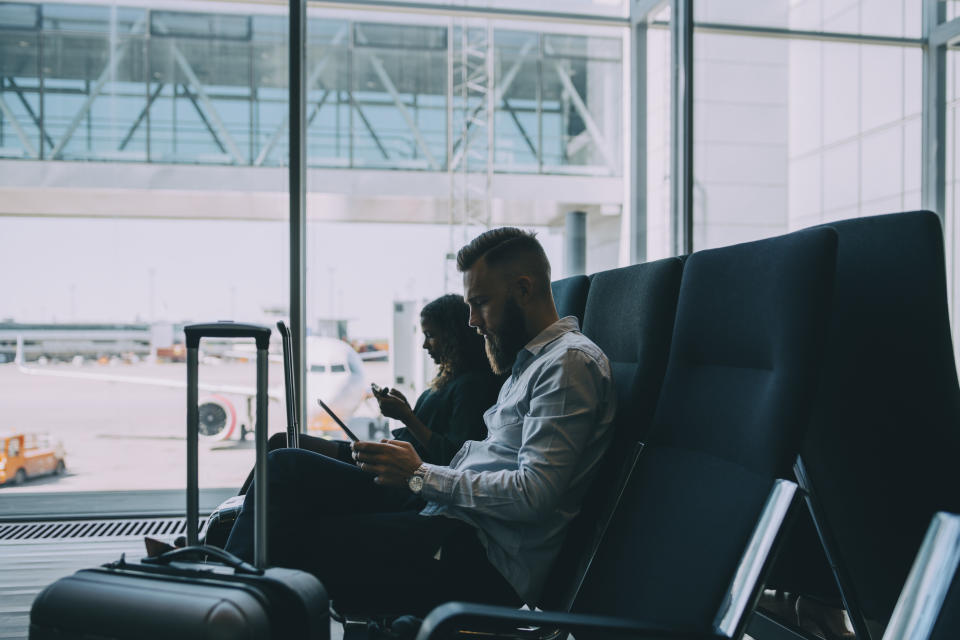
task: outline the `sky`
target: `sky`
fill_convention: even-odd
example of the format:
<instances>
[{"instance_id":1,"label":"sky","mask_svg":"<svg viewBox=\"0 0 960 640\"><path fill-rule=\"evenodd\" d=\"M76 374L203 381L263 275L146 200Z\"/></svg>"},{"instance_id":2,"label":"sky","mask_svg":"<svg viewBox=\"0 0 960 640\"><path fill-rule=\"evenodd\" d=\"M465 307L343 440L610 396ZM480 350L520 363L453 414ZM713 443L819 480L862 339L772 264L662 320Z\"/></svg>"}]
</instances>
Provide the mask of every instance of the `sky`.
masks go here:
<instances>
[{"instance_id":1,"label":"sky","mask_svg":"<svg viewBox=\"0 0 960 640\"><path fill-rule=\"evenodd\" d=\"M288 306L288 226L280 222L33 218L0 218L0 321L35 322L71 322L200 321L224 319L259 322L269 320L263 309ZM445 225L341 223L309 223L307 247L307 326L314 327L318 317L347 318L352 338L390 338L393 301L432 299L447 292L444 287L445 255L450 247L450 229ZM538 232L557 277L562 266L562 230L542 230ZM452 268L447 279L449 292L463 293L459 275ZM462 244L463 230L454 228L454 252Z\"/></svg>"}]
</instances>

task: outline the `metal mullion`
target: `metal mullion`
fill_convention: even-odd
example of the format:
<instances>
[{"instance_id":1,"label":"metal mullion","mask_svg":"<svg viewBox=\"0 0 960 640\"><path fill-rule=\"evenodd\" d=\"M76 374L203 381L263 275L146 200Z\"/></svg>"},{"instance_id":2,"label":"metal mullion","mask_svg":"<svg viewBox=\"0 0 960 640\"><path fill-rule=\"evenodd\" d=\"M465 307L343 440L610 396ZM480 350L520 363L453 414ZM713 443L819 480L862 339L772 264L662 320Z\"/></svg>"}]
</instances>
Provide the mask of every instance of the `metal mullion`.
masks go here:
<instances>
[{"instance_id":1,"label":"metal mullion","mask_svg":"<svg viewBox=\"0 0 960 640\"><path fill-rule=\"evenodd\" d=\"M354 55L355 51L354 22L350 21L347 56L347 90L348 96L352 95L354 84ZM348 142L348 167L354 168L355 127L354 122L354 111L350 102L348 100Z\"/></svg>"},{"instance_id":2,"label":"metal mullion","mask_svg":"<svg viewBox=\"0 0 960 640\"><path fill-rule=\"evenodd\" d=\"M294 360L294 397L301 399L296 409L301 430L307 429L307 415L304 390L306 359L306 284L305 280L306 250L306 151L305 147L306 75L305 49L307 21L306 0L290 0L289 5L289 220L290 317Z\"/></svg>"},{"instance_id":3,"label":"metal mullion","mask_svg":"<svg viewBox=\"0 0 960 640\"><path fill-rule=\"evenodd\" d=\"M93 135L92 126L92 119L91 110L88 110L85 117L86 141L87 152L92 152L92 139ZM84 80L85 92L88 96L90 92L90 83L89 79Z\"/></svg>"},{"instance_id":4,"label":"metal mullion","mask_svg":"<svg viewBox=\"0 0 960 640\"><path fill-rule=\"evenodd\" d=\"M494 32L492 24L488 19L486 26L486 87L487 95L482 97L486 101L487 117L487 153L486 176L486 196L485 201L486 225L489 226L492 218L492 197L491 199L493 176L495 163L496 97Z\"/></svg>"},{"instance_id":5,"label":"metal mullion","mask_svg":"<svg viewBox=\"0 0 960 640\"><path fill-rule=\"evenodd\" d=\"M452 165L454 140L453 139L453 122L454 114L453 110L454 66L454 59L455 51L454 47L455 27L452 16L447 22L447 41L446 62L447 84L445 93L446 105L446 152L445 167L450 175L449 186L450 190L448 218L450 228L449 251L453 251L453 183ZM449 290L445 285L445 292Z\"/></svg>"},{"instance_id":6,"label":"metal mullion","mask_svg":"<svg viewBox=\"0 0 960 640\"><path fill-rule=\"evenodd\" d=\"M536 153L537 167L537 173L543 174L543 149L544 145L543 134L543 40L543 34L536 34L537 40L538 55L536 61L536 75L537 79L536 90L536 110L537 132L537 149Z\"/></svg>"},{"instance_id":7,"label":"metal mullion","mask_svg":"<svg viewBox=\"0 0 960 640\"><path fill-rule=\"evenodd\" d=\"M454 232L456 197L456 177L453 164L453 150L454 90L455 78L454 73L455 39L456 29L454 20L451 16L447 22L447 35L446 68L447 80L445 90L446 112L446 147L445 168L447 172L448 200L448 212L447 216L448 224L448 242L443 271L445 292L451 292L452 287L450 283L451 269L451 263L455 258Z\"/></svg>"},{"instance_id":8,"label":"metal mullion","mask_svg":"<svg viewBox=\"0 0 960 640\"><path fill-rule=\"evenodd\" d=\"M942 222L946 222L945 209L945 159L946 123L945 110L946 70L945 44L937 45L930 44L923 50L922 136L922 207L937 212ZM924 0L923 11L923 24L924 34L929 36L936 30L945 16L945 9L942 3L937 0Z\"/></svg>"},{"instance_id":9,"label":"metal mullion","mask_svg":"<svg viewBox=\"0 0 960 640\"><path fill-rule=\"evenodd\" d=\"M45 78L43 59L44 51L44 33L42 27L42 14L39 19L41 28L38 32L37 39L37 56L38 90L39 103L38 112L38 121L40 134L38 159L42 161L45 157L44 137L46 137L45 122L45 102L44 98Z\"/></svg>"},{"instance_id":10,"label":"metal mullion","mask_svg":"<svg viewBox=\"0 0 960 640\"><path fill-rule=\"evenodd\" d=\"M256 156L255 142L257 126L256 117L255 47L252 35L252 20L251 18L250 29L250 39L247 44L248 46L248 52L249 108L248 115L249 119L248 126L248 145L249 163L252 165Z\"/></svg>"},{"instance_id":11,"label":"metal mullion","mask_svg":"<svg viewBox=\"0 0 960 640\"><path fill-rule=\"evenodd\" d=\"M144 72L145 94L149 100L151 93L150 89L151 77L151 54L150 29L145 27L145 33L143 42L144 54ZM145 131L146 135L145 150L145 156L146 162L150 162L151 156L151 110L148 105L145 114ZM147 10L147 20L146 25L150 25L150 10Z\"/></svg>"},{"instance_id":12,"label":"metal mullion","mask_svg":"<svg viewBox=\"0 0 960 640\"><path fill-rule=\"evenodd\" d=\"M647 18L652 7L645 7L646 11L642 11L635 3L631 3L631 26L629 36L630 94L630 128L631 132L629 148L630 157L629 196L627 213L629 221L630 236L628 246L630 264L638 264L646 261L647 226L647 145L647 93L648 89L647 66Z\"/></svg>"},{"instance_id":13,"label":"metal mullion","mask_svg":"<svg viewBox=\"0 0 960 640\"><path fill-rule=\"evenodd\" d=\"M671 33L671 113L671 162L672 166L671 185L671 214L673 222L673 250L675 255L692 253L693 249L693 82L693 32L692 3L687 0L672 0Z\"/></svg>"}]
</instances>

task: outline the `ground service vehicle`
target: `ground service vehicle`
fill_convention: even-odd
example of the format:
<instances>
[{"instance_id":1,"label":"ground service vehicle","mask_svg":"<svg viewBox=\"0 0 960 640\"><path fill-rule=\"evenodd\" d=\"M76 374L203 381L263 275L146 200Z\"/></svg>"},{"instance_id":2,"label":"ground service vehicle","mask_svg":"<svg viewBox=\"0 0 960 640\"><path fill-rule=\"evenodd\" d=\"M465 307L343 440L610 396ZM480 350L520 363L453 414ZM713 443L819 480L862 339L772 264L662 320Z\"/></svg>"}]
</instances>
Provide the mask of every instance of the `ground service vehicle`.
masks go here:
<instances>
[{"instance_id":1,"label":"ground service vehicle","mask_svg":"<svg viewBox=\"0 0 960 640\"><path fill-rule=\"evenodd\" d=\"M0 433L0 485L9 484L22 484L27 478L50 474L61 474L65 472L65 454L61 444L53 445L47 436L39 434L9 433Z\"/></svg>"}]
</instances>

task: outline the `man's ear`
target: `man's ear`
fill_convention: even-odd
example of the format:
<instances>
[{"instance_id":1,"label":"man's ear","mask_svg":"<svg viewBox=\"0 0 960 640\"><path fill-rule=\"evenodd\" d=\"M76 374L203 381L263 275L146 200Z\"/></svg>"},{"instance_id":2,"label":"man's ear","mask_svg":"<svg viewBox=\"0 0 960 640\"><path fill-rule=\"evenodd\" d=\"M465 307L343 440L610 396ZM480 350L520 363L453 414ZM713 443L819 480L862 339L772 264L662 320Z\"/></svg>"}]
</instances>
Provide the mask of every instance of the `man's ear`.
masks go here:
<instances>
[{"instance_id":1,"label":"man's ear","mask_svg":"<svg viewBox=\"0 0 960 640\"><path fill-rule=\"evenodd\" d=\"M533 281L529 276L523 275L515 277L514 284L514 293L517 303L524 307L527 304L533 299L534 285Z\"/></svg>"}]
</instances>

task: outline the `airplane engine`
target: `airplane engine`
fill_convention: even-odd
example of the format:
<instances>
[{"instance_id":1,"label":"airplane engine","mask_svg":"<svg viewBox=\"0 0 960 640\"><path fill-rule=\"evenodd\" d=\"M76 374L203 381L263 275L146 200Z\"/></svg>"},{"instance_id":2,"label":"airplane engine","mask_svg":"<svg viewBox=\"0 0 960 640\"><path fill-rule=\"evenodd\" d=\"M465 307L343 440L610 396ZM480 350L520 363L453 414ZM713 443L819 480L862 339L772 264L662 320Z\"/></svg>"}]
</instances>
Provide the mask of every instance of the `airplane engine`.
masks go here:
<instances>
[{"instance_id":1,"label":"airplane engine","mask_svg":"<svg viewBox=\"0 0 960 640\"><path fill-rule=\"evenodd\" d=\"M200 399L199 404L199 436L203 439L218 441L228 439L235 430L237 422L237 413L232 403L225 396L213 395Z\"/></svg>"}]
</instances>

